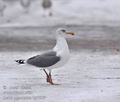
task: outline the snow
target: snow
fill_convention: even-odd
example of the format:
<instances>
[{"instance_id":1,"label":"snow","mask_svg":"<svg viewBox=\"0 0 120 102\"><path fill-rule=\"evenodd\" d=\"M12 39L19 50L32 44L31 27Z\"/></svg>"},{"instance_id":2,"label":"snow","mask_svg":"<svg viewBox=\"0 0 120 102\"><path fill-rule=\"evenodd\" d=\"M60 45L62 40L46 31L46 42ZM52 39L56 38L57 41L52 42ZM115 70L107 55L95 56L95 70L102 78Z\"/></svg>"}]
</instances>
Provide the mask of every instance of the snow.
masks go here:
<instances>
[{"instance_id":1,"label":"snow","mask_svg":"<svg viewBox=\"0 0 120 102\"><path fill-rule=\"evenodd\" d=\"M40 102L38 101L45 102L56 102L56 100L59 102L107 102L105 101L114 102L119 102L120 96L120 87L119 89L120 83L120 76L119 72L120 68L119 69L120 64L119 62L120 58L120 54L112 52L112 54L111 54L104 52L98 52L83 51L79 52L72 52L71 58L69 62L63 67L56 69L52 71L54 82L60 84L58 85L52 86L46 83L45 79L45 75L43 71L38 69L38 68L27 65L19 65L14 62L15 59L21 58L25 58L25 59L36 54L40 53L42 52L4 52L0 54L1 59L0 62L1 71L0 69L1 91L1 97L5 97L5 92L6 90L12 92L16 91L20 91L23 89L13 89L10 87L21 87L25 86L29 89L25 89L32 92L27 96L37 96L36 102ZM15 96L13 95L15 94L8 95L10 96L14 96L14 98L15 99L11 99L11 102L15 101L13 100L18 100L18 99L17 95L22 97L26 95L20 95L20 93ZM34 101L28 99L24 100L20 98L19 101L22 102L26 102L26 100L30 102ZM10 100L5 99L1 101L4 102L10 102ZM3 88L4 86L8 88L4 89Z\"/></svg>"},{"instance_id":2,"label":"snow","mask_svg":"<svg viewBox=\"0 0 120 102\"><path fill-rule=\"evenodd\" d=\"M5 10L4 15L0 17L0 67L0 102L63 102L120 102L120 65L119 38L120 4L120 0L58 0L54 0L52 9L54 14L51 18L43 15L44 13L42 8L40 7L41 3L37 0L32 1L29 13L25 14L24 10L21 6L18 1L6 2L8 0L4 0L7 6ZM49 85L46 81L46 77L44 73L41 69L32 66L26 65L21 65L17 64L14 60L19 59L26 59L37 54L42 53L42 50L49 48L54 45L54 33L57 27L62 27L60 26L73 30L77 33L77 38L73 38L69 41L71 45L71 58L68 63L64 66L58 69L52 70L53 78L54 82L59 84L57 85ZM4 28L6 27L14 27L12 28ZM67 25L73 25L71 26L65 26ZM77 47L77 50L73 49ZM13 28L17 26L18 28ZM24 28L26 26L29 28ZM33 28L29 26L34 26Z\"/></svg>"}]
</instances>

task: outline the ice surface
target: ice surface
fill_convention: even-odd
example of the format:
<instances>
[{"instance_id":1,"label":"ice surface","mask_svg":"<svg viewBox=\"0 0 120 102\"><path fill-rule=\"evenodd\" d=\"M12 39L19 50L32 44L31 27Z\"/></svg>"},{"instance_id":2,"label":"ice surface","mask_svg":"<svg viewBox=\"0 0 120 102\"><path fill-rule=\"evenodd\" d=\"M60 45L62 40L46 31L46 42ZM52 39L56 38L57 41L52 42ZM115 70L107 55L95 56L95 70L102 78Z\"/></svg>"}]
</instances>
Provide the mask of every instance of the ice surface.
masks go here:
<instances>
[{"instance_id":1,"label":"ice surface","mask_svg":"<svg viewBox=\"0 0 120 102\"><path fill-rule=\"evenodd\" d=\"M94 52L84 51L86 52L80 51L82 52L72 52L71 54L71 58L67 64L65 66L58 69L54 69L52 73L54 82L60 84L58 85L52 86L46 83L45 75L43 71L38 68L27 65L19 65L14 62L15 59L21 58L25 59L42 52L6 52L0 53L1 60L0 61L0 87L1 93L0 91L1 101L4 102L11 102L15 101L16 102L18 101L17 97L32 96L37 96L36 102L56 102L56 100L59 102L107 102L105 101L114 102L119 102L120 98L120 73L119 75L120 65L119 61L120 59L120 54L118 53L114 53ZM21 92L23 86L29 88L23 91L29 91L30 93L19 95L22 93L18 93L14 96L15 91L20 92ZM31 102L35 101L35 99L31 100L28 99L24 100L21 98L18 100L21 102L25 102L27 101ZM14 99L9 99L9 100L5 98L6 94L10 97L14 97ZM10 95L9 92L14 92ZM19 87L18 89L14 87Z\"/></svg>"},{"instance_id":2,"label":"ice surface","mask_svg":"<svg viewBox=\"0 0 120 102\"><path fill-rule=\"evenodd\" d=\"M38 0L33 1L31 6L29 14L24 14L24 10L17 1L13 0L12 2L7 2L7 8L4 13L4 17L0 17L0 25L2 28L0 28L0 102L63 102L119 102L120 100L120 50L119 44L120 44L119 26L117 27L111 27L111 25L119 25L120 17L120 0L58 0L54 0L53 8L54 16L52 17L47 17L43 16L43 11ZM26 59L37 54L40 54L42 50L52 48L55 43L55 39L54 37L55 31L58 27L62 26L74 31L77 33L76 38L67 39L70 45L71 51L71 58L69 62L64 66L58 69L52 70L53 78L54 82L60 84L52 86L45 81L46 77L44 73L41 69L27 65L21 65L17 64L14 60L19 59ZM17 28L16 26L21 26L22 27ZM15 27L10 28L11 26L15 26ZM76 25L82 25L80 26L74 26ZM4 27L8 26L8 28L4 28ZM37 27L41 25L43 27ZM23 27L25 26L30 26L28 27ZM31 26L36 26L34 27L29 27ZM9 1L11 0L4 0ZM48 27L53 26L55 27ZM69 25L72 24L72 26Z\"/></svg>"}]
</instances>

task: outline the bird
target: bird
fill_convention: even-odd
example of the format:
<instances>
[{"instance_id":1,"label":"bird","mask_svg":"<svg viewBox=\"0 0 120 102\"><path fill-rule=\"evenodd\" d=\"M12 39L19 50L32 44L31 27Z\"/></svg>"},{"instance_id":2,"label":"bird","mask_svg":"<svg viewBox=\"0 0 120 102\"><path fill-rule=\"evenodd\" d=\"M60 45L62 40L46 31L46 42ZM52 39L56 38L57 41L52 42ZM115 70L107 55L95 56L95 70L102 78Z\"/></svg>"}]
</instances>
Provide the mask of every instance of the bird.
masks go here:
<instances>
[{"instance_id":1,"label":"bird","mask_svg":"<svg viewBox=\"0 0 120 102\"><path fill-rule=\"evenodd\" d=\"M1 0L0 3L0 17L3 17L4 16L4 12L7 7L3 0Z\"/></svg>"},{"instance_id":2,"label":"bird","mask_svg":"<svg viewBox=\"0 0 120 102\"><path fill-rule=\"evenodd\" d=\"M48 13L49 16L52 16L53 15L51 10L52 6L52 1L50 0L44 0L42 1L42 5L43 9L47 12L45 13Z\"/></svg>"},{"instance_id":3,"label":"bird","mask_svg":"<svg viewBox=\"0 0 120 102\"><path fill-rule=\"evenodd\" d=\"M71 36L75 35L75 33L70 31L68 31L64 28L58 28L56 31L56 44L53 48L53 49L50 50L43 53L39 55L34 56L27 59L26 61L22 59L17 60L15 61L19 64L24 64L26 63L33 66L37 67L42 68L46 75L46 80L49 84L54 85L56 84L53 82L51 73L52 69L54 69L64 66L70 58L70 53L68 44L66 40L65 35L73 35Z\"/></svg>"},{"instance_id":4,"label":"bird","mask_svg":"<svg viewBox=\"0 0 120 102\"><path fill-rule=\"evenodd\" d=\"M31 4L31 0L20 0L20 3L21 5L24 9L24 13L27 13L25 14L29 13Z\"/></svg>"}]
</instances>

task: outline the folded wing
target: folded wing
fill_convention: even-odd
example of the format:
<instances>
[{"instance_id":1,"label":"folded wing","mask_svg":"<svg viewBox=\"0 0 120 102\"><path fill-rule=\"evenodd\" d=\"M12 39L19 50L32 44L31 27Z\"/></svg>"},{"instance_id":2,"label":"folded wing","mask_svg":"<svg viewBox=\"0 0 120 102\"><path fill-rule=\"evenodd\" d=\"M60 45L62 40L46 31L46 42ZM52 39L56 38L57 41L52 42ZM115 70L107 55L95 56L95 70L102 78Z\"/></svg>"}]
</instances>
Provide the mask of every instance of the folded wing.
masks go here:
<instances>
[{"instance_id":1,"label":"folded wing","mask_svg":"<svg viewBox=\"0 0 120 102\"><path fill-rule=\"evenodd\" d=\"M58 56L56 56L56 52L54 51L51 51L47 52L43 54L32 57L27 60L27 63L38 67L49 67L55 64L59 61L60 61L60 57Z\"/></svg>"}]
</instances>

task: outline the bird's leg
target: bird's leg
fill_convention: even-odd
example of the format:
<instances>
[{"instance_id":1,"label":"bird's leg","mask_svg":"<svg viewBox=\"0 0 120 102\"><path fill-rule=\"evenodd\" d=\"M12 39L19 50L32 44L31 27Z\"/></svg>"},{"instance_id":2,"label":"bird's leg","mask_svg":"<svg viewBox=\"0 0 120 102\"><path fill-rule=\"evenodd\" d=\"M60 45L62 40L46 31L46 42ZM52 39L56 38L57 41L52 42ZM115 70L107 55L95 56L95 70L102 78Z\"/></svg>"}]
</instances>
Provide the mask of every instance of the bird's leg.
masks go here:
<instances>
[{"instance_id":1,"label":"bird's leg","mask_svg":"<svg viewBox=\"0 0 120 102\"><path fill-rule=\"evenodd\" d=\"M47 77L46 81L49 82L50 82L49 77L49 75L45 69L42 70L45 72L45 73Z\"/></svg>"},{"instance_id":2,"label":"bird's leg","mask_svg":"<svg viewBox=\"0 0 120 102\"><path fill-rule=\"evenodd\" d=\"M48 75L47 71L44 69L43 70L45 73L47 77L46 81L50 83L52 85L54 85L53 81L52 81L51 70Z\"/></svg>"},{"instance_id":3,"label":"bird's leg","mask_svg":"<svg viewBox=\"0 0 120 102\"><path fill-rule=\"evenodd\" d=\"M48 14L48 16L53 16L52 9L49 9Z\"/></svg>"},{"instance_id":4,"label":"bird's leg","mask_svg":"<svg viewBox=\"0 0 120 102\"><path fill-rule=\"evenodd\" d=\"M52 76L50 71L49 76L49 82L51 85L55 85L54 84L52 80Z\"/></svg>"},{"instance_id":5,"label":"bird's leg","mask_svg":"<svg viewBox=\"0 0 120 102\"><path fill-rule=\"evenodd\" d=\"M52 16L53 15L52 11L49 11L49 16Z\"/></svg>"}]
</instances>

